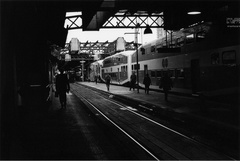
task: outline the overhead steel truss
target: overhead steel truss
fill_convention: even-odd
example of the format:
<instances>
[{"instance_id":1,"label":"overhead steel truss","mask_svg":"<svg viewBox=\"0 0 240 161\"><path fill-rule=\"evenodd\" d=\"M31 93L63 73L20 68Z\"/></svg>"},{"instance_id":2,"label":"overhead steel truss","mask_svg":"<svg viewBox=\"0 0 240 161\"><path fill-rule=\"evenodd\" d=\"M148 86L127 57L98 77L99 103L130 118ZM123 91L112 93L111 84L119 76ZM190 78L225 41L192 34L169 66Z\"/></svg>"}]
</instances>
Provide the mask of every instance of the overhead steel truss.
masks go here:
<instances>
[{"instance_id":1,"label":"overhead steel truss","mask_svg":"<svg viewBox=\"0 0 240 161\"><path fill-rule=\"evenodd\" d=\"M116 14L108 19L102 26L101 28L136 28L134 27L142 28L146 28L147 24L148 25L152 28L163 28L164 26L163 16L162 14L160 15L118 15ZM67 16L66 19L67 27L65 27L69 30L74 29L81 29L82 27L82 15L76 15L72 16Z\"/></svg>"},{"instance_id":2,"label":"overhead steel truss","mask_svg":"<svg viewBox=\"0 0 240 161\"><path fill-rule=\"evenodd\" d=\"M96 53L101 54L111 55L112 54L108 52L109 46L109 44L111 44L115 42L111 42L105 41L107 42L103 42L95 41L97 42L92 42L86 41L88 42L81 42L79 43L80 49L79 51L72 51L70 55L71 55L71 61L77 61L84 60L93 61L93 57ZM128 50L135 50L135 45L134 41L130 42L125 42L125 49ZM64 59L65 61L65 55L63 51L63 54L59 54L61 53L56 51L56 55L53 51L51 55L58 56L58 59L63 61ZM64 49L66 50L69 50L69 44L67 43L66 45L68 49ZM114 52L116 52L115 50Z\"/></svg>"},{"instance_id":3,"label":"overhead steel truss","mask_svg":"<svg viewBox=\"0 0 240 161\"><path fill-rule=\"evenodd\" d=\"M142 28L146 28L147 24L148 26L149 24L150 28L163 28L163 15L150 15L152 16L144 15L130 15L128 16L117 15L110 17L104 24L102 27L103 28L136 28L134 27Z\"/></svg>"},{"instance_id":4,"label":"overhead steel truss","mask_svg":"<svg viewBox=\"0 0 240 161\"><path fill-rule=\"evenodd\" d=\"M89 53L94 54L96 52L102 53L107 50L107 48L109 44L109 42L108 41L104 42L97 42L99 41L93 42L88 42L88 41L84 43L82 42L80 42L80 51L83 53Z\"/></svg>"},{"instance_id":5,"label":"overhead steel truss","mask_svg":"<svg viewBox=\"0 0 240 161\"><path fill-rule=\"evenodd\" d=\"M84 53L80 53L82 54L71 54L71 61L83 61L81 60L88 61L93 61L94 59L91 55ZM65 61L65 55L63 54L59 56L59 60L64 61Z\"/></svg>"},{"instance_id":6,"label":"overhead steel truss","mask_svg":"<svg viewBox=\"0 0 240 161\"><path fill-rule=\"evenodd\" d=\"M101 53L107 53L109 48L109 44L111 44L115 42L111 42L105 41L107 42L103 42L95 41L97 42L92 42L86 41L88 42L81 42L79 43L80 49L81 50L77 51L79 53L86 53L90 54ZM133 41L131 42L125 42L125 49L128 50L134 50L135 48L134 44L136 44ZM77 52L75 51L74 50L72 54L76 53ZM68 46L69 46L69 44L65 44Z\"/></svg>"}]
</instances>

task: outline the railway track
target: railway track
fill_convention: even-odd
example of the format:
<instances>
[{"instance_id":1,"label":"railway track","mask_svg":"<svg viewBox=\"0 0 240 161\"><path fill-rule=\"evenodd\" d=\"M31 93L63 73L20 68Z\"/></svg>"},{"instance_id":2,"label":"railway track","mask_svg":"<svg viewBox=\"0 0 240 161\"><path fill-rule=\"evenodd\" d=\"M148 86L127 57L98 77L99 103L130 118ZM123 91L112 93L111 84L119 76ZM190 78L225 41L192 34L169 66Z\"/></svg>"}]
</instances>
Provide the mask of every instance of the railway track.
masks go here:
<instances>
[{"instance_id":1,"label":"railway track","mask_svg":"<svg viewBox=\"0 0 240 161\"><path fill-rule=\"evenodd\" d=\"M123 104L116 101L111 98L112 96L105 92L101 92L89 89L85 87L78 84L71 84L71 90L92 112L104 122L108 122L135 143L153 159L158 160L170 160L174 159L181 160L189 160L212 159L230 160L234 159L226 155L222 154L211 148L163 124L159 122L154 120L147 116L142 114L136 108L129 106Z\"/></svg>"}]
</instances>

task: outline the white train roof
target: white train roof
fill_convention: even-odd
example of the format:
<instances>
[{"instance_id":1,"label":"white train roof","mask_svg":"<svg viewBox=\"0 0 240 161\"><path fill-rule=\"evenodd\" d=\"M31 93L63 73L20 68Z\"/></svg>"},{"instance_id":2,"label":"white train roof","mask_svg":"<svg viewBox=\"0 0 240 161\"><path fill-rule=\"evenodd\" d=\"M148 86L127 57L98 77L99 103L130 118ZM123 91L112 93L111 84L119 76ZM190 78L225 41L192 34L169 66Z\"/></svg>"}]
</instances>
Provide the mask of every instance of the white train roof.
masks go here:
<instances>
[{"instance_id":1,"label":"white train roof","mask_svg":"<svg viewBox=\"0 0 240 161\"><path fill-rule=\"evenodd\" d=\"M105 59L116 57L123 55L124 56L130 56L134 54L135 50L130 50L126 51L123 51L107 57Z\"/></svg>"},{"instance_id":2,"label":"white train roof","mask_svg":"<svg viewBox=\"0 0 240 161\"><path fill-rule=\"evenodd\" d=\"M100 60L96 61L90 64L95 65L99 65L97 64L102 65L103 64L103 60Z\"/></svg>"}]
</instances>

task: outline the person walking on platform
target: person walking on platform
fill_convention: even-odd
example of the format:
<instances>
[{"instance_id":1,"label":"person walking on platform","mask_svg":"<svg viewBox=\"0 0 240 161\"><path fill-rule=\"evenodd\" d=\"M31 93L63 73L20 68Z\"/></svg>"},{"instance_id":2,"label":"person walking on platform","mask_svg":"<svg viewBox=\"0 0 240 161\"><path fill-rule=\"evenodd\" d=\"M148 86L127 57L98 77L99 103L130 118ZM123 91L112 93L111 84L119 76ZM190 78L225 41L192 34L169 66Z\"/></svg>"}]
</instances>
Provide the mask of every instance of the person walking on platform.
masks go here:
<instances>
[{"instance_id":1,"label":"person walking on platform","mask_svg":"<svg viewBox=\"0 0 240 161\"><path fill-rule=\"evenodd\" d=\"M56 77L56 92L58 93L60 102L61 104L61 108L63 108L61 109L66 108L66 92L69 93L70 87L68 78L66 74L64 74L64 70L61 68L62 69L58 69L60 70L60 75L59 73Z\"/></svg>"},{"instance_id":2,"label":"person walking on platform","mask_svg":"<svg viewBox=\"0 0 240 161\"><path fill-rule=\"evenodd\" d=\"M144 78L143 83L145 86L145 93L148 94L149 94L149 87L151 83L151 78L150 80L149 74L146 74Z\"/></svg>"},{"instance_id":3,"label":"person walking on platform","mask_svg":"<svg viewBox=\"0 0 240 161\"><path fill-rule=\"evenodd\" d=\"M106 85L107 87L108 92L110 88L111 77L108 73L105 78Z\"/></svg>"},{"instance_id":4,"label":"person walking on platform","mask_svg":"<svg viewBox=\"0 0 240 161\"><path fill-rule=\"evenodd\" d=\"M132 88L134 90L135 90L136 78L135 72L134 71L130 78L130 92Z\"/></svg>"},{"instance_id":5,"label":"person walking on platform","mask_svg":"<svg viewBox=\"0 0 240 161\"><path fill-rule=\"evenodd\" d=\"M160 83L160 88L164 88L163 89L165 96L165 101L168 101L168 95L169 89L170 91L172 87L173 87L171 78L169 76L167 72L163 74L165 75L161 78Z\"/></svg>"}]
</instances>

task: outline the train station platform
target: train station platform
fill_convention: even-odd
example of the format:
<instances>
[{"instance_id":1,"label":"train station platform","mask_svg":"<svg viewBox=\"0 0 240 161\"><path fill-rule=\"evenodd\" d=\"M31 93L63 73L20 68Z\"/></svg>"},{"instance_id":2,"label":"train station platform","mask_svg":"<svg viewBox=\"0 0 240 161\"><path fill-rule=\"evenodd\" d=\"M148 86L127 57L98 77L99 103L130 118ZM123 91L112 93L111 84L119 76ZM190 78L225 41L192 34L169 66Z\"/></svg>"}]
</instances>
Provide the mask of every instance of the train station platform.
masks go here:
<instances>
[{"instance_id":1,"label":"train station platform","mask_svg":"<svg viewBox=\"0 0 240 161\"><path fill-rule=\"evenodd\" d=\"M67 96L67 108L62 110L59 102L59 98L52 96L52 103L49 105L48 110L40 111L33 107L35 110L26 109L23 107L19 107L19 115L16 120L16 124L12 129L10 139L10 141L7 146L9 152L7 159L14 160L111 160L115 159L122 160L129 158L135 160L136 159L129 149L122 147L122 143L112 139L109 135L113 135L110 133L106 133L106 127L98 121L95 120L96 118L82 103L77 96L70 92ZM39 107L43 109L44 107Z\"/></svg>"},{"instance_id":2,"label":"train station platform","mask_svg":"<svg viewBox=\"0 0 240 161\"><path fill-rule=\"evenodd\" d=\"M174 113L177 115L182 115L182 117L191 118L197 120L206 122L211 123L215 126L215 125L222 126L222 128L232 129L239 130L239 113L234 110L238 108L232 106L234 105L214 101L210 100L204 100L200 97L188 95L186 91L169 91L168 101L166 102L164 97L164 93L160 90L150 90L149 94L145 94L144 89L140 88L138 94L137 89L129 91L129 87L127 87L116 85L110 84L110 93L116 96L126 97L126 98L134 101L144 102L148 104L151 104L156 107L164 111L168 111L170 113ZM106 85L104 83L86 82L76 82L78 83L98 89L103 91L107 91Z\"/></svg>"},{"instance_id":3,"label":"train station platform","mask_svg":"<svg viewBox=\"0 0 240 161\"><path fill-rule=\"evenodd\" d=\"M113 160L137 159L125 148L121 148L123 143L118 141L117 139L112 141L108 135L106 135L106 131L99 121L94 120L95 118L90 111L86 109L77 96L70 92L67 96L68 104L66 109L62 111L58 98L52 96L52 103L46 111L32 111L28 109L19 109L19 115L17 118L16 124L12 131L10 138L11 141L8 146L9 150L9 160L57 160L61 159L66 160L104 160L115 159ZM169 101L165 102L163 93L154 91L150 91L150 94L145 94L143 89L133 91L131 91L126 87L114 85L110 85L110 94L116 96L123 97L138 102L143 102L155 105L156 107L170 112L192 117L214 123L214 125L218 124L228 129L230 128L239 130L237 114L232 113L232 111L219 103L209 102L205 103L206 109L203 113L201 107L201 101L197 98L169 94ZM75 82L83 85L100 90L104 92L108 92L105 84L92 82ZM123 151L119 151L116 147L120 147Z\"/></svg>"}]
</instances>

